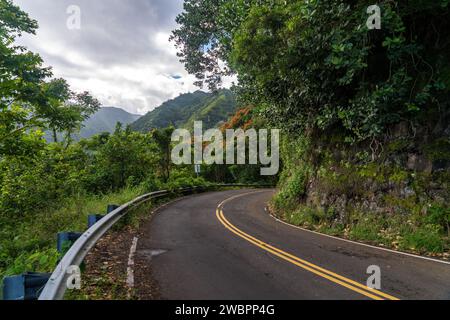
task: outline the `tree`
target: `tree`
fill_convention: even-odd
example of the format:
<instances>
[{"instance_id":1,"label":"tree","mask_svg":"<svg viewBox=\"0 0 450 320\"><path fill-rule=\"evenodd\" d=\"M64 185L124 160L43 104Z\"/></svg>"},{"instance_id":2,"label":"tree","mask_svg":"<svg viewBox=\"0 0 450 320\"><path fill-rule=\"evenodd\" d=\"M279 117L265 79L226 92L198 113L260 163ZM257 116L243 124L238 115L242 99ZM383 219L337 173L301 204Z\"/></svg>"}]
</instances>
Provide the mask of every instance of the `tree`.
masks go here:
<instances>
[{"instance_id":1,"label":"tree","mask_svg":"<svg viewBox=\"0 0 450 320\"><path fill-rule=\"evenodd\" d=\"M65 125L61 128L65 133L66 145L69 145L72 141L72 134L80 130L83 122L88 119L100 109L100 104L97 99L93 98L88 92L84 92L79 94L73 93L71 95L70 100L67 101L61 106L62 114L66 116L65 118L66 120Z\"/></svg>"},{"instance_id":2,"label":"tree","mask_svg":"<svg viewBox=\"0 0 450 320\"><path fill-rule=\"evenodd\" d=\"M58 133L65 133L66 143L70 144L72 134L81 128L82 122L86 120L100 108L100 103L87 92L79 94L72 92L66 80L62 79L55 79L43 84L43 93L48 98L44 108L38 108L36 116L41 118L44 125L52 131L54 142L58 142Z\"/></svg>"},{"instance_id":3,"label":"tree","mask_svg":"<svg viewBox=\"0 0 450 320\"><path fill-rule=\"evenodd\" d=\"M182 58L181 60L185 65L186 70L197 77L196 85L201 86L206 83L210 89L216 89L221 82L221 77L233 73L225 66L221 65L221 61L225 61L226 57L220 39L227 30L220 28L219 19L220 8L226 3L226 0L186 0L184 3L184 12L176 18L176 22L180 24L180 28L174 31L171 40L175 42L179 50L178 56Z\"/></svg>"},{"instance_id":4,"label":"tree","mask_svg":"<svg viewBox=\"0 0 450 320\"><path fill-rule=\"evenodd\" d=\"M52 76L51 69L42 66L43 62L39 55L29 52L25 47L15 45L14 41L24 33L34 34L37 28L37 22L22 11L9 0L0 0L0 154L19 155L32 154L43 146L41 129L51 128L56 142L56 132L61 131L66 132L67 142L70 143L70 135L80 127L81 123L99 109L99 102L86 92L79 94L72 92L64 79L47 80Z\"/></svg>"},{"instance_id":5,"label":"tree","mask_svg":"<svg viewBox=\"0 0 450 320\"><path fill-rule=\"evenodd\" d=\"M171 136L175 129L174 127L169 127L167 128L158 130L158 129L153 130L151 134L153 140L156 144L158 146L159 162L161 170L161 174L164 182L168 181L170 177L171 159Z\"/></svg>"},{"instance_id":6,"label":"tree","mask_svg":"<svg viewBox=\"0 0 450 320\"><path fill-rule=\"evenodd\" d=\"M430 120L433 125L445 126L448 116L448 106L450 86L448 75L450 68L448 61L449 37L446 32L450 26L448 1L381 1L382 21L382 30L368 30L366 24L368 2L363 0L355 1L338 0L326 1L285 1L269 0L263 1L241 0L218 1L206 0L185 0L185 11L176 19L181 25L174 33L173 37L188 71L198 76L202 82L217 83L224 73L215 67L218 60L223 58L229 70L238 73L241 99L262 109L262 113L273 125L282 126L292 132L310 132L334 130L345 134L348 142L371 141L381 138L392 125L406 121L413 129Z\"/></svg>"},{"instance_id":7,"label":"tree","mask_svg":"<svg viewBox=\"0 0 450 320\"><path fill-rule=\"evenodd\" d=\"M67 122L70 122L69 116L61 106L64 102L68 100L71 94L69 86L64 79L56 79L42 85L44 90L44 91L48 98L48 102L47 104L48 108L44 108L43 113L39 115L43 118L47 118L47 124L48 128L52 131L53 135L54 142L57 142L57 133L64 130L67 126Z\"/></svg>"},{"instance_id":8,"label":"tree","mask_svg":"<svg viewBox=\"0 0 450 320\"><path fill-rule=\"evenodd\" d=\"M121 123L117 123L114 134L101 134L80 142L86 150L86 152L93 155L92 165L87 165L86 183L88 190L95 192L105 192L113 190L117 190L127 186L134 186L139 184L144 181L147 177L152 176L157 169L158 160L157 155L158 149L150 134L144 134L132 131L128 126L124 130Z\"/></svg>"},{"instance_id":9,"label":"tree","mask_svg":"<svg viewBox=\"0 0 450 320\"><path fill-rule=\"evenodd\" d=\"M35 147L39 145L39 132L29 129L40 124L39 117L36 113L37 109L45 100L42 90L42 85L45 79L51 75L50 69L42 66L42 60L39 56L28 51L22 46L14 45L14 40L23 33L29 33L34 34L37 27L37 22L31 18L8 0L0 0L0 7L0 154L28 154Z\"/></svg>"}]
</instances>

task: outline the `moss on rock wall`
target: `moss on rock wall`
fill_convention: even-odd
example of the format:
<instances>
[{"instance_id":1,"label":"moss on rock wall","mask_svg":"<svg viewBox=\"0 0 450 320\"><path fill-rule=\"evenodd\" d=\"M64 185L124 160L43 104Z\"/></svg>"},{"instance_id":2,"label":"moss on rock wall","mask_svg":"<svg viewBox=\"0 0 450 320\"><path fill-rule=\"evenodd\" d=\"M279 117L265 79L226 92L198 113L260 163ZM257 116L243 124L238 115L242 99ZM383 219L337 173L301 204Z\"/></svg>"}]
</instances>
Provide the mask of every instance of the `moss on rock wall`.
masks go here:
<instances>
[{"instance_id":1,"label":"moss on rock wall","mask_svg":"<svg viewBox=\"0 0 450 320\"><path fill-rule=\"evenodd\" d=\"M391 135L387 135L383 141L354 145L347 144L339 135L331 135L326 139L312 136L298 138L296 143L285 141L282 148L284 168L280 179L279 190L272 203L272 207L278 215L289 222L322 232L402 250L425 254L437 254L448 258L450 246L450 205L450 174L449 139L441 138L445 135L443 131L436 133L440 137L416 138L405 126L397 126Z\"/></svg>"}]
</instances>

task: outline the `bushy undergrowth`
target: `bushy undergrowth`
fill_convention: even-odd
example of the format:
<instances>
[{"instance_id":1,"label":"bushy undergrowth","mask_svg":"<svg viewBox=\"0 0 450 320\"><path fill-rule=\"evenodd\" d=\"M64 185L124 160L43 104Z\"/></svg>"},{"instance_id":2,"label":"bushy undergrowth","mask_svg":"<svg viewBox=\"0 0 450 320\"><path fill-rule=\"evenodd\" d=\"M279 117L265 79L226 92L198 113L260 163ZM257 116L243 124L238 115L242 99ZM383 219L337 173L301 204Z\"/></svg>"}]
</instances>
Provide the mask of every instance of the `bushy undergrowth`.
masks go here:
<instances>
[{"instance_id":1,"label":"bushy undergrowth","mask_svg":"<svg viewBox=\"0 0 450 320\"><path fill-rule=\"evenodd\" d=\"M130 127L124 128L118 122L113 133L106 132L75 143L73 137L82 127L84 122L100 108L100 103L87 92L73 92L65 79L54 79L50 67L44 66L44 61L40 56L19 45L16 40L25 34L35 34L39 24L10 0L0 0L0 207L0 276L28 271L52 271L59 256L55 249L56 233L64 231L82 231L86 229L87 215L93 213L104 213L108 203L122 204L145 192L161 189L174 189L195 184L204 184L202 180L194 178L195 174L185 168L174 168L170 158L172 127L141 133L133 132ZM52 138L53 144L44 139L45 133Z\"/></svg>"},{"instance_id":2,"label":"bushy undergrowth","mask_svg":"<svg viewBox=\"0 0 450 320\"><path fill-rule=\"evenodd\" d=\"M84 232L87 228L87 218L89 214L105 214L107 204L123 204L145 193L162 189L175 191L183 187L200 186L208 185L202 178L195 178L187 177L184 171L176 172L166 183L148 180L136 187L127 187L118 191L100 195L79 194L61 201L50 208L39 210L14 219L0 217L0 280L6 275L19 274L27 271L46 272L51 272L55 266L59 256L56 250L56 236L58 232L67 231Z\"/></svg>"},{"instance_id":3,"label":"bushy undergrowth","mask_svg":"<svg viewBox=\"0 0 450 320\"><path fill-rule=\"evenodd\" d=\"M417 217L388 216L370 213L368 214L360 214L358 218L349 223L340 223L333 219L331 215L319 210L300 206L300 207L292 211L284 211L283 216L286 221L292 224L300 226L327 234L383 246L405 251L409 251L424 254L431 254L448 252L450 245L449 239L442 226L438 224L427 223L425 219L417 219Z\"/></svg>"},{"instance_id":4,"label":"bushy undergrowth","mask_svg":"<svg viewBox=\"0 0 450 320\"><path fill-rule=\"evenodd\" d=\"M53 269L58 258L58 253L56 249L56 236L58 232L67 231L74 231L83 232L87 227L87 215L92 214L105 214L107 204L123 204L143 193L143 188L127 188L120 191L103 195L78 195L68 199L50 209L27 214L22 217L18 217L12 221L10 219L0 218L0 279L4 275L19 274L26 271L49 272Z\"/></svg>"}]
</instances>

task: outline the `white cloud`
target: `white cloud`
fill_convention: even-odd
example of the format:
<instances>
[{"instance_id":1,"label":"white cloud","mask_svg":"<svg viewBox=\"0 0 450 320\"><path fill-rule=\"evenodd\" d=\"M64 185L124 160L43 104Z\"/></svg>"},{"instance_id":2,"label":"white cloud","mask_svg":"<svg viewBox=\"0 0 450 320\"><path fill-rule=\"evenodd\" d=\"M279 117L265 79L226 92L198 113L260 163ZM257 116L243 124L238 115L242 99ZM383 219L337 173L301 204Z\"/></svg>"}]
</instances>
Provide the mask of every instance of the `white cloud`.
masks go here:
<instances>
[{"instance_id":1,"label":"white cloud","mask_svg":"<svg viewBox=\"0 0 450 320\"><path fill-rule=\"evenodd\" d=\"M26 35L19 41L33 51L39 53L43 58L46 65L52 66L55 77L64 77L75 91L89 91L100 100L103 105L122 107L129 112L143 114L153 109L168 99L175 98L178 94L198 90L193 84L195 80L193 76L186 73L176 54L174 46L168 40L171 32L176 26L174 20L176 16L182 9L182 0L45 0L14 0L17 4L33 18L38 20L40 27L36 36ZM66 26L67 10L68 5L77 5L82 9L81 30L68 30Z\"/></svg>"}]
</instances>

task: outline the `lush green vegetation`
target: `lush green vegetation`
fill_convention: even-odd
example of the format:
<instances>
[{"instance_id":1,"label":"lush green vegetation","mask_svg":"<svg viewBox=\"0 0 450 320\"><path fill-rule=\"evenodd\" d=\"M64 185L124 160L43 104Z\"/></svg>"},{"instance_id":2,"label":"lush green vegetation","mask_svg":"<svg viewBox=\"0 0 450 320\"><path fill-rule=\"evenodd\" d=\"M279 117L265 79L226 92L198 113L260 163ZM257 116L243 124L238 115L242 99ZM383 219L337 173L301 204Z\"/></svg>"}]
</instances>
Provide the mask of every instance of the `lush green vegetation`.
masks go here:
<instances>
[{"instance_id":1,"label":"lush green vegetation","mask_svg":"<svg viewBox=\"0 0 450 320\"><path fill-rule=\"evenodd\" d=\"M103 133L75 142L74 138L89 118L99 110L99 102L87 92L73 92L64 79L54 79L39 56L16 44L16 40L22 33L35 33L38 24L9 0L0 0L0 276L29 270L50 272L58 257L54 247L56 232L85 229L86 214L103 212L107 203L123 203L143 193L158 189L204 184L205 180L196 178L191 167L173 167L170 160L171 134L176 126L191 128L194 120L204 120L205 128L219 125L223 128L283 128L282 151L283 170L279 182L280 190L271 204L276 214L290 222L323 232L415 252L443 254L449 251L450 215L450 124L449 1L380 1L382 12L382 29L369 31L366 26L368 1L327 1L185 0L185 13L176 18L181 27L172 34L187 70L198 77L200 83L216 89L223 76L237 73L241 84L235 89L239 102L246 107L238 110L229 121L224 121L236 111L235 95L224 89L210 94L199 91L171 100L130 126L117 125L113 133ZM277 177L261 178L258 165L237 166L203 166L202 175L207 181L276 183ZM43 132L51 132L53 143L46 143Z\"/></svg>"},{"instance_id":2,"label":"lush green vegetation","mask_svg":"<svg viewBox=\"0 0 450 320\"><path fill-rule=\"evenodd\" d=\"M178 128L185 128L193 130L194 121L202 121L205 129L209 129L215 127L228 119L236 111L236 104L235 97L231 91L223 89L212 93L206 93L201 91L197 91L193 93L183 94L176 98L168 101L139 119L131 125L132 129L143 132L147 132L153 129L165 128L171 126Z\"/></svg>"},{"instance_id":3,"label":"lush green vegetation","mask_svg":"<svg viewBox=\"0 0 450 320\"><path fill-rule=\"evenodd\" d=\"M182 187L207 185L206 179L216 182L246 182L259 181L259 166L249 166L243 171L235 167L217 166L203 167L201 179L196 176L192 166L172 166L171 161L171 136L175 125L179 127L192 127L194 120L204 120L205 129L223 123L236 109L235 95L228 90L220 90L211 94L199 91L191 94L186 94L166 103L133 125L123 126L117 119L129 124L133 117L114 109L101 109L98 101L87 92L74 93L64 79L54 79L50 68L44 68L41 57L14 43L24 33L34 33L38 24L9 0L0 0L0 192L0 277L30 271L51 271L59 257L55 249L56 233L64 231L85 231L88 214L104 213L107 203L122 204L143 193L164 189L175 190ZM231 121L225 127L238 127L237 122ZM87 131L90 138L80 139Z\"/></svg>"},{"instance_id":4,"label":"lush green vegetation","mask_svg":"<svg viewBox=\"0 0 450 320\"><path fill-rule=\"evenodd\" d=\"M99 102L87 92L79 93L72 92L65 80L52 78L51 69L42 67L43 61L39 56L15 44L15 40L23 33L34 33L38 24L10 1L0 0L0 278L6 274L15 274L27 271L52 271L59 256L55 249L56 233L63 231L83 231L86 227L88 213L104 213L107 203L122 204L146 192L161 189L176 189L185 186L205 184L203 179L195 177L192 168L181 167L173 168L170 162L170 148L172 128L163 129L145 133L133 132L128 125L125 129L119 122L112 133L105 132L77 142L73 139L87 119L99 110ZM51 133L55 142L47 143L43 136L46 131Z\"/></svg>"},{"instance_id":5,"label":"lush green vegetation","mask_svg":"<svg viewBox=\"0 0 450 320\"><path fill-rule=\"evenodd\" d=\"M242 97L260 107L267 119L276 125L282 124L291 132L338 129L349 142L380 138L390 125L403 121L410 121L417 126L425 119L444 120L437 107L448 103L448 44L444 35L448 25L448 1L411 1L405 2L381 1L383 26L381 30L368 30L366 26L368 1L289 1L262 1L241 0L225 1L203 0L186 0L185 6L186 11L176 19L182 25L174 34L173 38L179 47L187 69L198 75L200 81L213 85L226 72L236 72L239 76ZM210 72L219 64L218 58L229 62L229 67ZM431 20L436 30L430 34L428 26Z\"/></svg>"},{"instance_id":6,"label":"lush green vegetation","mask_svg":"<svg viewBox=\"0 0 450 320\"><path fill-rule=\"evenodd\" d=\"M429 174L403 168L398 165L365 161L351 162L345 158L337 162L334 155L325 151L320 153L320 158L311 159L308 155L316 151L316 145L306 138L298 140L296 144L285 141L283 145L283 151L285 167L280 178L280 191L272 201L272 209L281 217L293 224L329 234L417 253L440 254L447 252L449 247L449 232L450 213L446 200L448 190L444 189L449 179L448 173L440 172ZM388 151L384 156L388 157Z\"/></svg>"},{"instance_id":7,"label":"lush green vegetation","mask_svg":"<svg viewBox=\"0 0 450 320\"><path fill-rule=\"evenodd\" d=\"M0 162L1 173L0 206L0 275L35 270L51 270L57 257L54 247L57 232L69 230L82 231L86 229L87 214L104 213L106 204L111 203L122 204L144 193L161 189L177 189L181 187L206 184L203 179L195 178L191 168L172 168L164 152L170 145L170 130L161 131L144 134L133 132L118 125L113 135L104 134L66 146L62 143L45 144L33 157L22 157L4 156Z\"/></svg>"},{"instance_id":8,"label":"lush green vegetation","mask_svg":"<svg viewBox=\"0 0 450 320\"><path fill-rule=\"evenodd\" d=\"M25 214L21 217L16 217L14 223L3 216L0 222L1 229L0 240L1 247L0 254L0 276L18 274L32 270L38 272L51 272L55 266L59 256L55 246L57 233L63 231L85 231L88 215L94 213L105 213L105 204L118 203L125 203L133 199L144 191L141 187L130 188L103 195L75 195L45 209L39 209Z\"/></svg>"},{"instance_id":9,"label":"lush green vegetation","mask_svg":"<svg viewBox=\"0 0 450 320\"><path fill-rule=\"evenodd\" d=\"M326 1L186 0L183 13L176 18L180 26L172 35L187 70L198 77L198 85L219 86L223 76L235 73L239 76L238 99L253 106L252 120L263 119L265 125L284 129L283 164L279 194L275 197L273 206L278 214L291 222L345 236L413 251L449 254L449 209L450 92L450 37L447 31L450 26L449 1L381 1L381 30L369 30L366 24L368 18L367 9L372 2L339 0Z\"/></svg>"}]
</instances>

